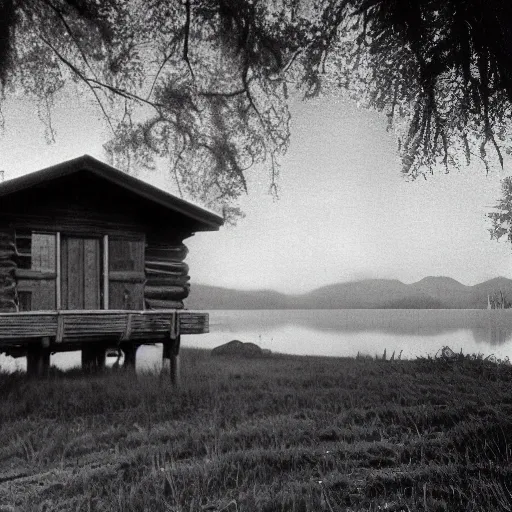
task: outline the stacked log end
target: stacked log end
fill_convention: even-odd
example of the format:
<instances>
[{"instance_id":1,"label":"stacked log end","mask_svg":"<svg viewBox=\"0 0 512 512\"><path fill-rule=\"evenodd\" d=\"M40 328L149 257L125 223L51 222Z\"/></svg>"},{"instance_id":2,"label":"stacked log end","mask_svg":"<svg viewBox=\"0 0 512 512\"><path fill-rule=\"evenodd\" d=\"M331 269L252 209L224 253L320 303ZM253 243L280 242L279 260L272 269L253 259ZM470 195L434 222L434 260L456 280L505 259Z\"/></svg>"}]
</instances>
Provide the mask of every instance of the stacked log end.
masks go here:
<instances>
[{"instance_id":1,"label":"stacked log end","mask_svg":"<svg viewBox=\"0 0 512 512\"><path fill-rule=\"evenodd\" d=\"M183 309L184 305L183 300L188 297L190 288L188 272L188 266L184 261L188 251L187 247L182 243L174 245L166 245L153 243L149 243L146 247L145 267L146 281L144 292L144 296L147 309Z\"/></svg>"},{"instance_id":2,"label":"stacked log end","mask_svg":"<svg viewBox=\"0 0 512 512\"><path fill-rule=\"evenodd\" d=\"M0 229L0 311L5 312L13 312L18 311L18 303L17 299L15 271L16 267L16 247L14 239L14 231L7 229Z\"/></svg>"}]
</instances>

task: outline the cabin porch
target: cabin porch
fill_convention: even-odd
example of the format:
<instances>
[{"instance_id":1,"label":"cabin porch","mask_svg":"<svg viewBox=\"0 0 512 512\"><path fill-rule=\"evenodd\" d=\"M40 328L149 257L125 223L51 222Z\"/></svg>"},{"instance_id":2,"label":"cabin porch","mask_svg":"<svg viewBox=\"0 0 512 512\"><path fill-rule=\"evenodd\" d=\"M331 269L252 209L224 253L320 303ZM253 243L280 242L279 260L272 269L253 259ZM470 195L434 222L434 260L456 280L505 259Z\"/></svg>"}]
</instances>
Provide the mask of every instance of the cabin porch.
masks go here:
<instances>
[{"instance_id":1,"label":"cabin porch","mask_svg":"<svg viewBox=\"0 0 512 512\"><path fill-rule=\"evenodd\" d=\"M163 343L164 368L168 368L173 381L177 382L179 363L179 344L181 335L207 333L209 329L208 313L183 310L55 310L0 313L0 352L16 357L27 356L27 373L31 376L42 376L48 372L51 353L82 350L82 367L92 371L101 369L105 363L105 355L108 348L117 347L124 351L125 358L124 367L135 368L137 348L145 343Z\"/></svg>"}]
</instances>

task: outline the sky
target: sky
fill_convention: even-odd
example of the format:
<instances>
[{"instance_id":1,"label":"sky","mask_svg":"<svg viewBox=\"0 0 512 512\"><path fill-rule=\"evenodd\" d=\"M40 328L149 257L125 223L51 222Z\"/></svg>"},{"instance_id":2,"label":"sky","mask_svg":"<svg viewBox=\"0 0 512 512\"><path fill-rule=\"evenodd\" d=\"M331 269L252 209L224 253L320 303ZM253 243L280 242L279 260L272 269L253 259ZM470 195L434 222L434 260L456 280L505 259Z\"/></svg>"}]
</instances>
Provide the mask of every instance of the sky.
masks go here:
<instances>
[{"instance_id":1,"label":"sky","mask_svg":"<svg viewBox=\"0 0 512 512\"><path fill-rule=\"evenodd\" d=\"M248 176L249 194L240 202L246 215L235 227L222 227L219 232L199 233L185 242L190 251L187 258L192 282L241 289L271 289L288 293L303 293L327 284L370 278L397 279L408 284L429 276L447 275L469 286L497 276L512 277L512 246L505 241L491 241L488 231L490 224L484 214L499 198L501 180L510 170L487 172L476 164L447 175L443 173L408 183L401 175L394 133L387 132L385 115L357 108L354 103L330 97L306 102L297 100L292 103L292 138L288 153L281 161L279 199L275 200L268 194L269 176L255 168ZM8 179L87 153L101 160L107 159L101 146L109 136L91 99L69 109L69 100L56 103L53 121L57 136L55 144L47 144L36 106L19 97L3 106L5 128L0 140L0 168ZM170 191L173 183L164 172L153 172L137 176Z\"/></svg>"}]
</instances>

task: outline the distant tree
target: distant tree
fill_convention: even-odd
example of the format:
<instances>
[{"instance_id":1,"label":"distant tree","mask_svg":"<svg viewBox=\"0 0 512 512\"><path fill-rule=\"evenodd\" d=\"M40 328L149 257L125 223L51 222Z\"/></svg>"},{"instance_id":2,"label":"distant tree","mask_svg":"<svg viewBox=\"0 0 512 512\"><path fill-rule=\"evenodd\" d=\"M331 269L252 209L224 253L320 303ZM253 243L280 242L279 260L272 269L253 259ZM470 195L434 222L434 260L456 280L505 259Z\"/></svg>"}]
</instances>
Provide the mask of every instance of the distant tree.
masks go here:
<instances>
[{"instance_id":1,"label":"distant tree","mask_svg":"<svg viewBox=\"0 0 512 512\"><path fill-rule=\"evenodd\" d=\"M506 236L507 240L512 243L512 177L508 177L502 180L502 194L492 212L487 214L491 220L492 226L490 229L491 239L498 240Z\"/></svg>"},{"instance_id":2,"label":"distant tree","mask_svg":"<svg viewBox=\"0 0 512 512\"><path fill-rule=\"evenodd\" d=\"M37 98L49 140L53 137L51 109L56 93L71 83L94 97L112 131L112 140L105 146L114 162L126 168L132 162L150 167L160 159L166 161L181 193L195 197L208 205L222 206L228 219L239 214L235 200L247 190L246 172L257 164L265 164L270 176L270 189L276 191L279 157L287 150L290 136L287 101L289 85L299 85L307 98L339 88L368 106L386 112L392 125L398 129L404 174L413 178L432 171L440 162L446 170L475 155L489 165L489 147L503 164L503 151L509 151L506 136L511 113L512 83L512 3L503 0L254 0L0 0L0 79L4 98L17 93Z\"/></svg>"}]
</instances>

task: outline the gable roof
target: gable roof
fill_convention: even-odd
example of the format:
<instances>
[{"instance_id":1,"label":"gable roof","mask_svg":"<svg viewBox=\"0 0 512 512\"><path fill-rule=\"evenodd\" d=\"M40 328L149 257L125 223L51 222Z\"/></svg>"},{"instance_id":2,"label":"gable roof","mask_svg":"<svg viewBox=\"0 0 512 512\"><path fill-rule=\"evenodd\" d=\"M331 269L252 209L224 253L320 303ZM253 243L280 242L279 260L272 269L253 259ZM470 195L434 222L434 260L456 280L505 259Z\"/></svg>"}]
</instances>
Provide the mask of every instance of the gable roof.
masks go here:
<instances>
[{"instance_id":1,"label":"gable roof","mask_svg":"<svg viewBox=\"0 0 512 512\"><path fill-rule=\"evenodd\" d=\"M0 183L0 197L6 196L19 191L31 188L31 187L82 171L87 171L133 193L154 203L158 204L171 211L179 213L198 222L201 230L208 231L218 230L223 223L222 217L208 210L173 195L113 167L86 154L82 156Z\"/></svg>"}]
</instances>

